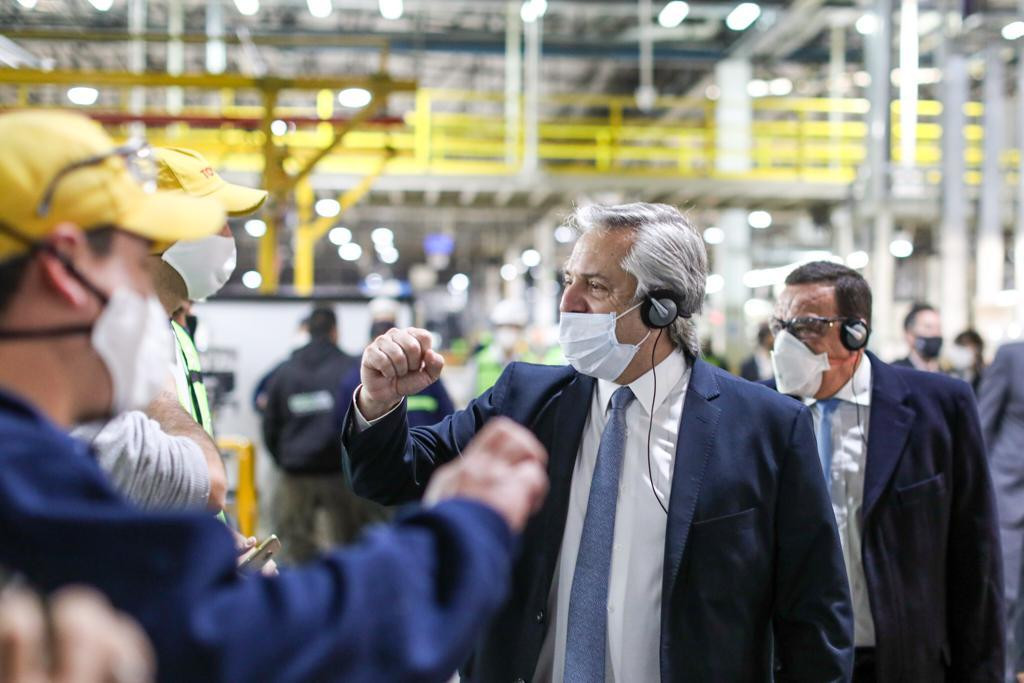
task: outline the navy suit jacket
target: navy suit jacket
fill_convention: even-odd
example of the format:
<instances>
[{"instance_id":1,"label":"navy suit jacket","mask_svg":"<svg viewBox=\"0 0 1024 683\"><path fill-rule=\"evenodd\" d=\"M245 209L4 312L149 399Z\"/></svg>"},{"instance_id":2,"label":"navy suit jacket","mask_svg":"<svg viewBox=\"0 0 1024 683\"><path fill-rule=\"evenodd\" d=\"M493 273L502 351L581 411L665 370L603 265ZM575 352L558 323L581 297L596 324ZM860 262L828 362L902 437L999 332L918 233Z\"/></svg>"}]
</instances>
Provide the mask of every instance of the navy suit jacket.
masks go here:
<instances>
[{"instance_id":1,"label":"navy suit jacket","mask_svg":"<svg viewBox=\"0 0 1024 683\"><path fill-rule=\"evenodd\" d=\"M809 411L804 407L698 360L693 367L680 426L667 523L661 618L661 681L772 681L786 681L847 680L852 666L852 619L845 571L834 519L821 474ZM547 601L564 531L571 479L583 430L588 419L595 380L569 368L512 363L493 388L466 407L433 427L408 429L402 408L360 433L349 432L347 444L356 492L387 504L418 498L435 467L457 456L488 418L501 414L531 428L549 451L550 492L541 512L532 519L523 535L510 598L480 641L467 673L472 681L528 681L533 675L548 625Z\"/></svg>"},{"instance_id":2,"label":"navy suit jacket","mask_svg":"<svg viewBox=\"0 0 1024 683\"><path fill-rule=\"evenodd\" d=\"M889 365L868 353L873 375L862 518L862 557L876 634L879 681L1003 681L1004 645L1001 554L994 497L973 392L967 383L938 374Z\"/></svg>"}]
</instances>

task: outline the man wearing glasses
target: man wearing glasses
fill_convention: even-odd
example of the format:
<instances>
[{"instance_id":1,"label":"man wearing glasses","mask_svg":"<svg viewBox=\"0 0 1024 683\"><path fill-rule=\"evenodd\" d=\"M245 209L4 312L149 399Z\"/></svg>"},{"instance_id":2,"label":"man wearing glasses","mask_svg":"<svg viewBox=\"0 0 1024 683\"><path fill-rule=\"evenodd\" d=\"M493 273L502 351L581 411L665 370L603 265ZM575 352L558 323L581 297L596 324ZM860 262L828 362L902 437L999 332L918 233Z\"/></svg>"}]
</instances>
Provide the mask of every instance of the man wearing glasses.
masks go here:
<instances>
[{"instance_id":1,"label":"man wearing glasses","mask_svg":"<svg viewBox=\"0 0 1024 683\"><path fill-rule=\"evenodd\" d=\"M887 365L865 349L870 335L871 290L858 272L830 262L813 262L797 268L788 277L770 325L775 336L773 363L776 389L798 397L811 407L823 470L838 525L854 608L855 683L878 681L1002 681L1004 647L1001 562L994 500L973 394L968 384L948 377Z\"/></svg>"}]
</instances>

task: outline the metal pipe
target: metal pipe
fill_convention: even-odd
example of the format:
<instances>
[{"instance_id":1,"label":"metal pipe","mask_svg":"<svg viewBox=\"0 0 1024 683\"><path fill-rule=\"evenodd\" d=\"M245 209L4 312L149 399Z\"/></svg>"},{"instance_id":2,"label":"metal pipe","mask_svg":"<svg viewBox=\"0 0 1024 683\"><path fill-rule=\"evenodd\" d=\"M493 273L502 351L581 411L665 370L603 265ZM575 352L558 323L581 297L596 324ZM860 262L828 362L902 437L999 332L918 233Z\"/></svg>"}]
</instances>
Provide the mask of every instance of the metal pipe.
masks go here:
<instances>
[{"instance_id":1,"label":"metal pipe","mask_svg":"<svg viewBox=\"0 0 1024 683\"><path fill-rule=\"evenodd\" d=\"M1014 285L1017 292L1017 312L1016 319L1019 323L1024 321L1024 41L1018 41L1017 56L1017 80L1016 85L1017 95L1016 132L1018 156L1017 182L1017 205L1016 226L1014 238L1014 250L1015 260ZM1024 17L1024 0L1019 0L1019 13Z\"/></svg>"},{"instance_id":2,"label":"metal pipe","mask_svg":"<svg viewBox=\"0 0 1024 683\"><path fill-rule=\"evenodd\" d=\"M184 32L184 9L182 0L168 0L168 36L170 40L167 45L167 72L173 75L180 75L184 70L184 44L177 38ZM179 88L168 88L166 96L167 111L172 114L180 113L184 103L183 91Z\"/></svg>"},{"instance_id":3,"label":"metal pipe","mask_svg":"<svg viewBox=\"0 0 1024 683\"><path fill-rule=\"evenodd\" d=\"M914 167L916 160L918 108L918 77L919 55L918 12L918 0L902 0L900 19L900 38L899 49L900 71L899 96L900 106L900 132L901 166L908 168Z\"/></svg>"},{"instance_id":4,"label":"metal pipe","mask_svg":"<svg viewBox=\"0 0 1024 683\"><path fill-rule=\"evenodd\" d=\"M538 152L539 142L539 109L540 71L543 17L537 17L534 21L527 23L525 34L525 70L524 81L525 85L524 108L524 155L522 169L524 173L533 173L537 171L539 162Z\"/></svg>"},{"instance_id":5,"label":"metal pipe","mask_svg":"<svg viewBox=\"0 0 1024 683\"><path fill-rule=\"evenodd\" d=\"M941 294L944 321L948 330L962 330L970 323L969 286L968 277L969 255L966 188L963 180L966 171L965 152L966 142L964 133L966 122L964 111L969 89L967 57L958 51L952 40L947 40L947 52L943 69L942 160L942 210L940 226Z\"/></svg>"},{"instance_id":6,"label":"metal pipe","mask_svg":"<svg viewBox=\"0 0 1024 683\"><path fill-rule=\"evenodd\" d=\"M654 84L654 53L652 17L652 5L651 0L638 0L637 6L638 12L638 55L639 85L636 92L637 104L642 111L648 111L653 108L656 95Z\"/></svg>"},{"instance_id":7,"label":"metal pipe","mask_svg":"<svg viewBox=\"0 0 1024 683\"><path fill-rule=\"evenodd\" d=\"M235 74L183 74L176 76L160 72L137 73L94 71L14 69L0 69L0 83L27 84L86 85L120 87L178 87L207 89L300 90L343 89L353 87L360 87L373 91L375 100L385 93L404 91L413 93L417 88L417 81L408 79L394 79L386 75L378 75L370 77L302 77L286 78L276 77L256 78Z\"/></svg>"},{"instance_id":8,"label":"metal pipe","mask_svg":"<svg viewBox=\"0 0 1024 683\"><path fill-rule=\"evenodd\" d=\"M1004 180L999 160L1004 148L1005 112L1005 71L999 45L987 47L984 52L985 66L985 77L983 85L983 143L982 176L978 212L977 251L977 297L980 303L991 303L1003 286L1005 251L1003 230L1001 196Z\"/></svg>"},{"instance_id":9,"label":"metal pipe","mask_svg":"<svg viewBox=\"0 0 1024 683\"><path fill-rule=\"evenodd\" d=\"M513 0L507 3L506 30L505 79L505 149L506 165L513 166L518 162L522 87L522 25L520 19L518 3Z\"/></svg>"},{"instance_id":10,"label":"metal pipe","mask_svg":"<svg viewBox=\"0 0 1024 683\"><path fill-rule=\"evenodd\" d=\"M829 97L837 101L844 95L840 87L840 82L846 71L846 26L836 24L831 27L829 35L830 40L829 83ZM829 112L830 141L834 150L838 150L840 142L840 128L842 123L843 113L836 109ZM837 155L833 155L831 165L836 168L840 163Z\"/></svg>"},{"instance_id":11,"label":"metal pipe","mask_svg":"<svg viewBox=\"0 0 1024 683\"><path fill-rule=\"evenodd\" d=\"M873 217L873 251L871 261L871 284L875 303L874 320L875 338L887 352L886 345L894 343L896 326L893 311L895 263L889 248L893 233L893 217L890 202L890 179L889 174L891 123L890 111L891 97L890 77L892 42L892 0L875 0L874 7L878 29L866 40L868 63L871 80L869 91L870 107L868 115L868 214Z\"/></svg>"}]
</instances>

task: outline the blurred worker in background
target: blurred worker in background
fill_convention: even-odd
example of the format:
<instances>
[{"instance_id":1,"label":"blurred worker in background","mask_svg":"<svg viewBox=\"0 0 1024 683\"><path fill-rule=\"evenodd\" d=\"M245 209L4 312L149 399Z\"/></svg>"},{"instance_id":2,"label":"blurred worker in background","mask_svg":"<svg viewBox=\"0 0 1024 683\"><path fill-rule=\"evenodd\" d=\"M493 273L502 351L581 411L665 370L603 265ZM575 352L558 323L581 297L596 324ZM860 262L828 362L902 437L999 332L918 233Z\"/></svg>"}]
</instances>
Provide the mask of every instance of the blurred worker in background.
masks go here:
<instances>
[{"instance_id":1,"label":"blurred worker in background","mask_svg":"<svg viewBox=\"0 0 1024 683\"><path fill-rule=\"evenodd\" d=\"M414 328L388 331L363 352L362 379L345 434L356 490L385 503L401 503L420 496L438 464L459 460L466 443L494 416L507 416L528 427L550 448L551 494L544 509L524 535L514 590L496 620L479 636L476 653L465 674L472 681L686 682L847 680L852 660L850 604L840 544L817 457L809 410L791 400L713 368L699 358L696 324L691 318L703 305L708 260L702 236L674 206L638 203L619 206L590 205L576 210L571 222L580 234L566 268L559 339L571 368L511 363L491 390L436 426L409 429L403 399L438 378L444 360L430 348L430 333Z\"/></svg>"},{"instance_id":2,"label":"blurred worker in background","mask_svg":"<svg viewBox=\"0 0 1024 683\"><path fill-rule=\"evenodd\" d=\"M473 356L474 376L474 396L479 396L492 387L508 364L519 359L527 349L525 331L528 321L528 311L524 302L512 299L505 299L498 302L491 314L490 321L493 326L493 339Z\"/></svg>"},{"instance_id":3,"label":"blurred worker in background","mask_svg":"<svg viewBox=\"0 0 1024 683\"><path fill-rule=\"evenodd\" d=\"M895 366L904 367L930 372L941 372L939 360L943 344L940 314L930 304L918 302L913 304L904 321L905 339L909 349L908 356L891 364Z\"/></svg>"},{"instance_id":4,"label":"blurred worker in background","mask_svg":"<svg viewBox=\"0 0 1024 683\"><path fill-rule=\"evenodd\" d=\"M566 360L557 342L557 328L541 325L533 325L527 329L525 337L527 344L526 349L519 360L523 362L545 365L566 365Z\"/></svg>"},{"instance_id":5,"label":"blurred worker in background","mask_svg":"<svg viewBox=\"0 0 1024 683\"><path fill-rule=\"evenodd\" d=\"M745 360L741 366L740 376L747 380L755 382L768 380L772 378L773 374L771 359L771 353L774 343L774 337L768 324L764 323L759 326L757 334L757 344L752 355Z\"/></svg>"},{"instance_id":6,"label":"blurred worker in background","mask_svg":"<svg viewBox=\"0 0 1024 683\"><path fill-rule=\"evenodd\" d=\"M454 411L454 405L442 381L440 379L407 398L408 419L411 426L429 425L437 423ZM371 319L369 343L397 326L398 304L394 299L379 297L369 301L368 307ZM339 384L336 394L335 415L339 433L343 427L345 418L351 406L354 393L360 383L360 364L355 362Z\"/></svg>"},{"instance_id":7,"label":"blurred worker in background","mask_svg":"<svg viewBox=\"0 0 1024 683\"><path fill-rule=\"evenodd\" d=\"M715 353L712 341L710 337L705 337L701 343L701 359L709 364L722 369L730 370L724 358Z\"/></svg>"},{"instance_id":8,"label":"blurred worker in background","mask_svg":"<svg viewBox=\"0 0 1024 683\"><path fill-rule=\"evenodd\" d=\"M855 660L853 683L912 681L1000 681L1004 667L1002 577L995 503L973 394L965 383L939 375L886 365L866 349L870 334L872 297L869 285L856 270L822 260L800 266L789 275L773 316L775 385L780 392L796 396L812 409L820 459L839 530L853 600Z\"/></svg>"},{"instance_id":9,"label":"blurred worker in background","mask_svg":"<svg viewBox=\"0 0 1024 683\"><path fill-rule=\"evenodd\" d=\"M237 576L236 549L225 526L203 514L142 512L113 491L88 448L65 432L71 425L147 406L163 387L173 348L165 314L155 296L146 258L154 244L211 236L224 225L224 209L213 200L150 191L142 165L148 148L136 143L117 147L98 124L78 114L19 110L0 116L0 262L0 493L0 562L48 593L74 582L98 587L116 607L138 620L154 644L160 680L209 682L350 680L443 682L466 656L509 589L514 538L544 499L546 454L529 432L507 421L495 420L463 451L465 457L438 472L428 491L430 505L371 535L353 551L337 551L277 577Z\"/></svg>"},{"instance_id":10,"label":"blurred worker in background","mask_svg":"<svg viewBox=\"0 0 1024 683\"><path fill-rule=\"evenodd\" d=\"M253 411L262 416L267 404L267 388L273 375L289 358L285 358L262 375L257 381L252 396ZM300 321L288 345L288 352L289 356L295 351L308 345L310 341L308 317L304 317Z\"/></svg>"},{"instance_id":11,"label":"blurred worker in background","mask_svg":"<svg viewBox=\"0 0 1024 683\"><path fill-rule=\"evenodd\" d=\"M267 400L262 423L264 443L281 473L270 507L273 528L284 544L278 559L285 563L295 564L307 561L323 549L351 542L368 522L381 519L384 515L379 506L354 496L343 473L341 431L335 416L335 391L341 380L353 366L358 368L358 360L344 353L338 346L337 318L331 307L317 307L306 320L311 341L277 368L267 385Z\"/></svg>"},{"instance_id":12,"label":"blurred worker in background","mask_svg":"<svg viewBox=\"0 0 1024 683\"><path fill-rule=\"evenodd\" d=\"M979 333L971 328L960 333L954 338L953 343L947 350L947 354L950 366L948 374L968 382L972 387L976 396L979 392L982 379L985 370L984 349L985 345L984 341Z\"/></svg>"},{"instance_id":13,"label":"blurred worker in background","mask_svg":"<svg viewBox=\"0 0 1024 683\"><path fill-rule=\"evenodd\" d=\"M999 348L981 383L978 401L982 429L988 450L988 458L997 502L1002 549L1011 659L1014 666L1024 666L1024 642L1021 638L1024 632L1021 583L1024 549L1024 342L1007 343Z\"/></svg>"}]
</instances>

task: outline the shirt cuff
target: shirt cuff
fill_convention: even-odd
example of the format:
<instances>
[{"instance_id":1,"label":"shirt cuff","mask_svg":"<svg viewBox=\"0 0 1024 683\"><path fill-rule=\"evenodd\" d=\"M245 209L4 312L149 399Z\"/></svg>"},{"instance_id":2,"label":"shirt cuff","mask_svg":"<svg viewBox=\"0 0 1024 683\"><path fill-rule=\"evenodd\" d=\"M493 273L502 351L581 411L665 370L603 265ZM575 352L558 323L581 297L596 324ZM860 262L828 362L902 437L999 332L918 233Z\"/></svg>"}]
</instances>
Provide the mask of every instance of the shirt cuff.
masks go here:
<instances>
[{"instance_id":1,"label":"shirt cuff","mask_svg":"<svg viewBox=\"0 0 1024 683\"><path fill-rule=\"evenodd\" d=\"M361 383L353 392L352 407L355 418L354 423L354 432L358 434L368 429L389 416L401 407L404 399L398 403L395 407L380 417L368 421L362 414L358 407L357 399L362 387Z\"/></svg>"}]
</instances>

